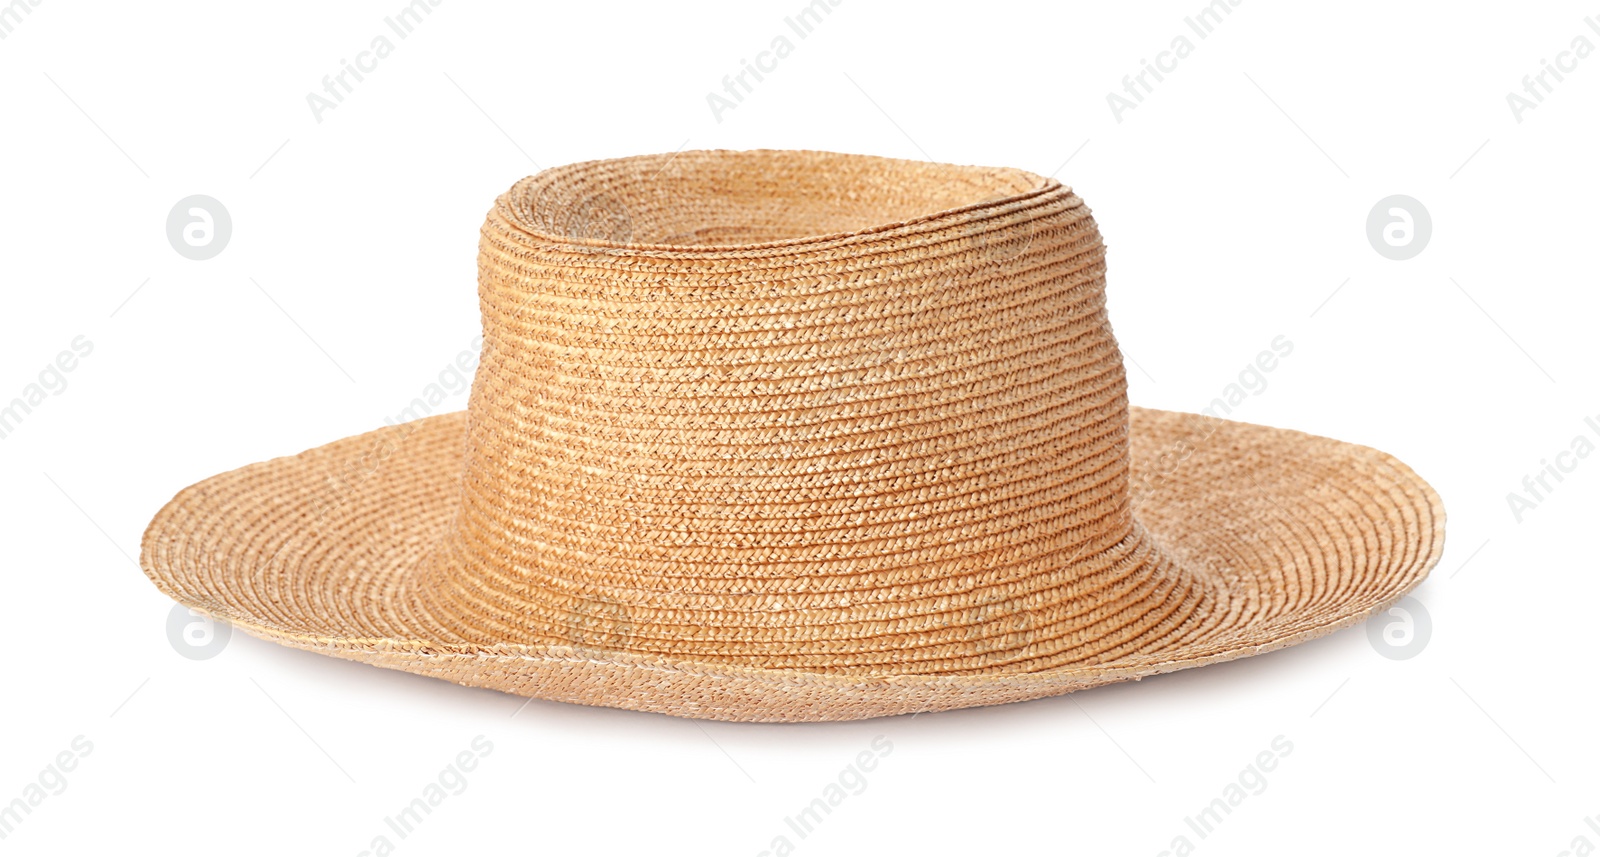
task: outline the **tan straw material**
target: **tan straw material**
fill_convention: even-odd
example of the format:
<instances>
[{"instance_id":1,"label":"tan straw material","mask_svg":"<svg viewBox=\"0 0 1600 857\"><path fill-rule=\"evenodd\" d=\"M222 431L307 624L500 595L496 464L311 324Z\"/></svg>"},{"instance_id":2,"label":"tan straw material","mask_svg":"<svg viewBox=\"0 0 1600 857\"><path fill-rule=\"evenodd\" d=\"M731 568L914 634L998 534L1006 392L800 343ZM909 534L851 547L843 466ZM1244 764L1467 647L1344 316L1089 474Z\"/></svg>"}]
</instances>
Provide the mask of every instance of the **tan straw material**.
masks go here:
<instances>
[{"instance_id":1,"label":"tan straw material","mask_svg":"<svg viewBox=\"0 0 1600 857\"><path fill-rule=\"evenodd\" d=\"M466 412L425 418L218 475L179 492L145 533L141 564L164 593L261 637L291 646L526 696L725 720L840 720L1031 699L1270 651L1347 627L1392 604L1423 579L1442 551L1444 512L1435 492L1402 463L1377 450L1285 430L1127 406L1122 357L1105 316L1105 253L1091 212L1069 188L1031 173L816 152L704 151L573 164L524 179L497 200L481 232L479 291L486 344Z\"/></svg>"}]
</instances>

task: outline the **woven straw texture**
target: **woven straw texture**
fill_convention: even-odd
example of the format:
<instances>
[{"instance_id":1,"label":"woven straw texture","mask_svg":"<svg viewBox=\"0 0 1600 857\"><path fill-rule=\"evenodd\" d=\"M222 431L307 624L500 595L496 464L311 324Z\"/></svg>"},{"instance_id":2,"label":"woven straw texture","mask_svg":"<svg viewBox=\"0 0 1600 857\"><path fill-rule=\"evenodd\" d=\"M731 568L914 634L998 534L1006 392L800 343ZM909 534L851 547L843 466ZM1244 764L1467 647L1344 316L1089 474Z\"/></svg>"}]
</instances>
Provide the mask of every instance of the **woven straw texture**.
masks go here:
<instances>
[{"instance_id":1,"label":"woven straw texture","mask_svg":"<svg viewBox=\"0 0 1600 857\"><path fill-rule=\"evenodd\" d=\"M838 720L1023 700L1260 653L1353 625L1396 601L1425 577L1442 551L1444 513L1437 495L1405 465L1376 450L1280 429L1128 407L1121 356L1105 315L1105 251L1090 211L1068 187L1030 173L816 152L704 151L573 164L522 180L498 199L480 233L479 288L485 343L467 411L390 427L217 476L179 492L147 529L141 564L164 593L267 639L314 651L528 696L724 720Z\"/></svg>"}]
</instances>

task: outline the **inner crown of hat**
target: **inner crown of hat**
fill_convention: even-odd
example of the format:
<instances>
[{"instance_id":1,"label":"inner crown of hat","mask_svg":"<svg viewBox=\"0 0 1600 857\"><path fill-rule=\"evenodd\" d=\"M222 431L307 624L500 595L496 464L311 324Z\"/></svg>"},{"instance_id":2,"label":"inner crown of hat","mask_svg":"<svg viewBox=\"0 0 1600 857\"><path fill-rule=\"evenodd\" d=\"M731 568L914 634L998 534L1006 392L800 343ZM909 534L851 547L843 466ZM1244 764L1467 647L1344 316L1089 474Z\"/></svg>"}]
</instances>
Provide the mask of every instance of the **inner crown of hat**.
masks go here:
<instances>
[{"instance_id":1,"label":"inner crown of hat","mask_svg":"<svg viewBox=\"0 0 1600 857\"><path fill-rule=\"evenodd\" d=\"M815 152L761 151L694 151L573 164L548 170L527 180L523 211L526 228L549 237L583 244L630 248L748 248L829 240L951 218L972 218L988 207L998 207L1054 183L1024 170L940 164L869 156Z\"/></svg>"}]
</instances>

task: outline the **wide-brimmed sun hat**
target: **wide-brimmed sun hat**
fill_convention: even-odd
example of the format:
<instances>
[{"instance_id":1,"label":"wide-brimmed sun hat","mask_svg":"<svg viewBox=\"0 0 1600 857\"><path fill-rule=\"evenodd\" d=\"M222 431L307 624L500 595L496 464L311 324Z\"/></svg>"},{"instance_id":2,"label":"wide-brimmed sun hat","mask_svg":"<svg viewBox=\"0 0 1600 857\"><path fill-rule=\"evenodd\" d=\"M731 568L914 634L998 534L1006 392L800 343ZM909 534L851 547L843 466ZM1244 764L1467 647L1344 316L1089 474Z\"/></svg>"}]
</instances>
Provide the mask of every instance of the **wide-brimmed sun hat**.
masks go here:
<instances>
[{"instance_id":1,"label":"wide-brimmed sun hat","mask_svg":"<svg viewBox=\"0 0 1600 857\"><path fill-rule=\"evenodd\" d=\"M1262 653L1333 632L1391 606L1425 577L1442 552L1444 512L1436 492L1399 460L1373 449L1283 429L1128 406L1122 357L1106 317L1104 247L1089 208L1065 185L1028 172L804 151L694 151L565 165L522 180L497 199L480 233L479 286L484 342L466 412L426 417L221 474L184 489L156 515L143 538L142 567L176 601L288 646L531 697L725 720L840 720L1020 701Z\"/></svg>"}]
</instances>

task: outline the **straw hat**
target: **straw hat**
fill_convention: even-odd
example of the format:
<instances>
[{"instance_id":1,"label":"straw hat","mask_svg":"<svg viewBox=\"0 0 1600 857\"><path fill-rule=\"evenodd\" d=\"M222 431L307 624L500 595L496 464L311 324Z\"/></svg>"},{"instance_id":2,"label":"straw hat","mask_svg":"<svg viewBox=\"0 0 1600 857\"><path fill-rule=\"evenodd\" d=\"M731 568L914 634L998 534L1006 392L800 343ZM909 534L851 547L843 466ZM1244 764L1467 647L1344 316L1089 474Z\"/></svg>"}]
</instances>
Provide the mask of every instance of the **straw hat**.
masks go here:
<instances>
[{"instance_id":1,"label":"straw hat","mask_svg":"<svg viewBox=\"0 0 1600 857\"><path fill-rule=\"evenodd\" d=\"M1416 587L1441 555L1444 513L1437 494L1405 465L1383 452L1302 433L1128 406L1122 357L1105 315L1105 249L1089 209L1067 186L1027 172L804 151L689 152L572 164L522 180L497 200L480 233L479 286L485 346L466 412L427 417L215 476L181 491L149 524L141 565L165 594L260 637L289 646L526 696L722 720L845 720L1025 700L1267 652L1359 623Z\"/></svg>"}]
</instances>

